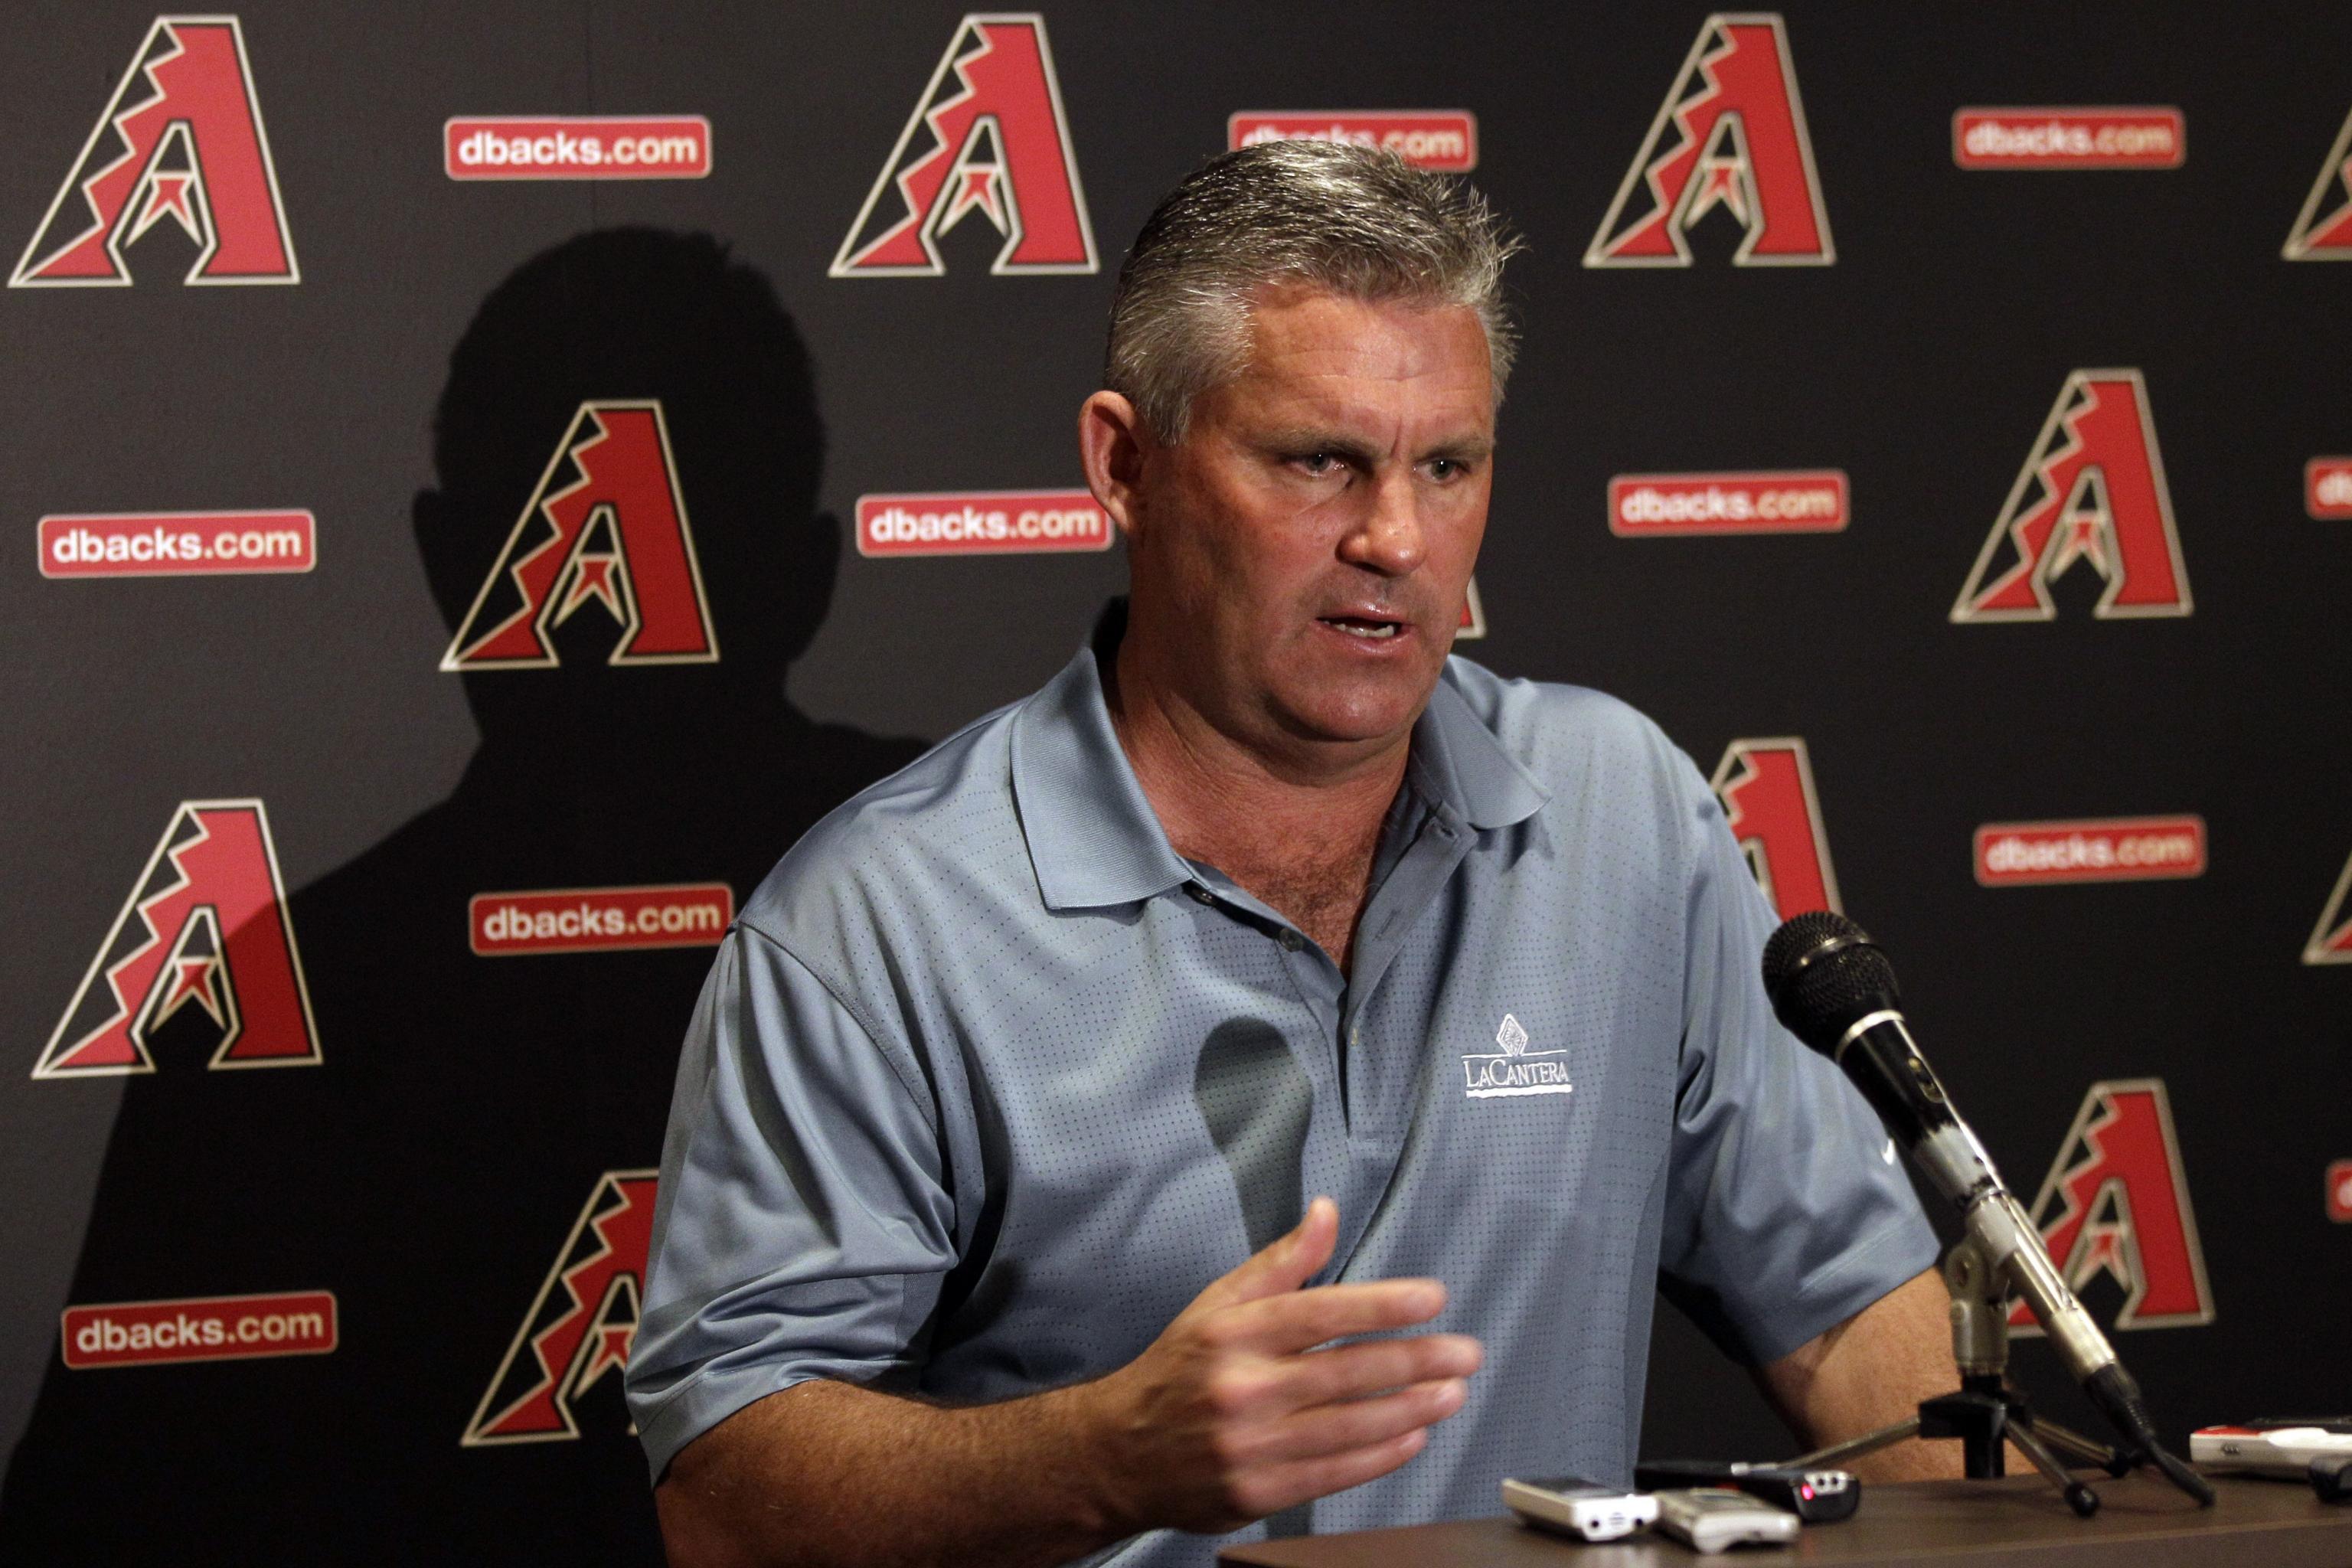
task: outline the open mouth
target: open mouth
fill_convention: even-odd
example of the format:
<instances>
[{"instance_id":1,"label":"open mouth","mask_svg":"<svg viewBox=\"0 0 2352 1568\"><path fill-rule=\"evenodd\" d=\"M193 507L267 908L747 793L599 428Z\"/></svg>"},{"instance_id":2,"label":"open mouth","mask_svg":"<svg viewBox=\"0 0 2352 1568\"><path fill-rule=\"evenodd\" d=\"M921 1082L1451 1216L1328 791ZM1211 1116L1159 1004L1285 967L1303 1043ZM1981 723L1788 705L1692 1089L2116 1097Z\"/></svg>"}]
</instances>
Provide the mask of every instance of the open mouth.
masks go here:
<instances>
[{"instance_id":1,"label":"open mouth","mask_svg":"<svg viewBox=\"0 0 2352 1568\"><path fill-rule=\"evenodd\" d=\"M1323 624L1347 635L1367 641L1391 640L1402 632L1405 624L1398 620L1351 616L1331 616L1319 617Z\"/></svg>"}]
</instances>

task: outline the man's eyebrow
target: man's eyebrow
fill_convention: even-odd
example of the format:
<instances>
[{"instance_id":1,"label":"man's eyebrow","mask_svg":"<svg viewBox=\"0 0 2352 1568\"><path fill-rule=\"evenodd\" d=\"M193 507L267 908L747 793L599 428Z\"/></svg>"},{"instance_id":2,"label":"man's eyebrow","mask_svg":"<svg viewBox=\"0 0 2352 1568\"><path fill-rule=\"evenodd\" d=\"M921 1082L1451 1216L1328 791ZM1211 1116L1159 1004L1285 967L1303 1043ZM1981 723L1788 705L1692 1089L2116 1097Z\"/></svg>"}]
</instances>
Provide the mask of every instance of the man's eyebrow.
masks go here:
<instances>
[{"instance_id":1,"label":"man's eyebrow","mask_svg":"<svg viewBox=\"0 0 2352 1568\"><path fill-rule=\"evenodd\" d=\"M1268 432L1260 442L1264 449L1287 455L1321 451L1365 465L1375 461L1380 454L1368 443L1316 426L1301 426ZM1466 433L1437 441L1418 454L1416 461L1442 458L1474 461L1489 458L1496 447L1492 435Z\"/></svg>"},{"instance_id":2,"label":"man's eyebrow","mask_svg":"<svg viewBox=\"0 0 2352 1568\"><path fill-rule=\"evenodd\" d=\"M1483 460L1492 456L1496 447L1496 438L1490 435L1465 435L1438 442L1422 454L1423 459L1439 458L1470 461Z\"/></svg>"},{"instance_id":3,"label":"man's eyebrow","mask_svg":"<svg viewBox=\"0 0 2352 1568\"><path fill-rule=\"evenodd\" d=\"M1361 465L1370 463L1377 455L1366 442L1315 426L1301 426L1268 432L1260 443L1265 449L1286 455L1322 452L1343 458Z\"/></svg>"}]
</instances>

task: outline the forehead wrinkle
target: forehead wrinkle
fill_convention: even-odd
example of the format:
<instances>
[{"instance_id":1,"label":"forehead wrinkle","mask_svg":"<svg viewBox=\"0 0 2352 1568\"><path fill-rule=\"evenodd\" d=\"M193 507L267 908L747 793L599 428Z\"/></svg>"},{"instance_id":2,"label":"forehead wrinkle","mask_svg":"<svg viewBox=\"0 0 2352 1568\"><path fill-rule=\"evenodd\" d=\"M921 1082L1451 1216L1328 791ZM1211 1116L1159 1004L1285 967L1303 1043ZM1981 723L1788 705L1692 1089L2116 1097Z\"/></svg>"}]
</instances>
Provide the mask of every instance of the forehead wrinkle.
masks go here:
<instances>
[{"instance_id":1,"label":"forehead wrinkle","mask_svg":"<svg viewBox=\"0 0 2352 1568\"><path fill-rule=\"evenodd\" d=\"M1474 394L1456 400L1449 389L1435 386L1423 395L1411 395L1403 406L1392 406L1385 400L1359 401L1345 384L1360 377L1318 377L1316 381L1342 383L1337 385L1278 386L1265 420L1275 441L1323 440L1368 445L1396 452L1415 442L1427 450L1486 450L1494 445L1486 401Z\"/></svg>"},{"instance_id":2,"label":"forehead wrinkle","mask_svg":"<svg viewBox=\"0 0 2352 1568\"><path fill-rule=\"evenodd\" d=\"M1485 327L1466 306L1359 300L1313 291L1262 290L1253 299L1246 352L1233 375L1201 395L1204 402L1243 417L1244 428L1229 430L1257 444L1301 428L1320 439L1412 456L1492 449L1495 412Z\"/></svg>"}]
</instances>

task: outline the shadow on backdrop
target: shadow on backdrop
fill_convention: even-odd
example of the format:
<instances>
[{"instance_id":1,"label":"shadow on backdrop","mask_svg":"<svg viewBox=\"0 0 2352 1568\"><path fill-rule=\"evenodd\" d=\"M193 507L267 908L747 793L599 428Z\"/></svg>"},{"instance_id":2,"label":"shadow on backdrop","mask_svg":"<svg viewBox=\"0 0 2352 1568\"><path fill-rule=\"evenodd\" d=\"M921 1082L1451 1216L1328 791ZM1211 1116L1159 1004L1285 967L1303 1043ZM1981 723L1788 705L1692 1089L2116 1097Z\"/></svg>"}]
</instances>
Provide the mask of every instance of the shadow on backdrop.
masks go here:
<instances>
[{"instance_id":1,"label":"shadow on backdrop","mask_svg":"<svg viewBox=\"0 0 2352 1568\"><path fill-rule=\"evenodd\" d=\"M768 283L709 238L638 229L590 233L536 257L493 290L456 350L435 423L436 487L415 498L415 535L447 628L385 627L387 657L432 661L471 609L583 401L659 400L721 658L713 663L610 664L655 568L615 516L584 551L612 563L555 583L571 614L544 622L555 666L460 674L481 740L454 794L289 902L323 1061L270 1071L205 1071L221 1033L205 1006L181 1005L146 1040L157 1071L128 1080L69 1300L81 1304L323 1289L339 1299L341 1343L329 1354L74 1372L54 1362L0 1493L0 1559L26 1562L660 1563L647 1479L619 1393L635 1287L598 1237L642 1246L641 1185L604 1179L656 1164L679 1039L711 955L709 947L479 958L468 946L467 900L479 892L726 881L740 902L800 833L853 792L914 758L920 745L814 723L787 703L783 676L824 617L842 542L838 522L815 511L824 441L806 348ZM521 1412L494 1443L462 1445L484 1403ZM583 1308L554 1272L583 1208L603 1202L566 1260Z\"/></svg>"}]
</instances>

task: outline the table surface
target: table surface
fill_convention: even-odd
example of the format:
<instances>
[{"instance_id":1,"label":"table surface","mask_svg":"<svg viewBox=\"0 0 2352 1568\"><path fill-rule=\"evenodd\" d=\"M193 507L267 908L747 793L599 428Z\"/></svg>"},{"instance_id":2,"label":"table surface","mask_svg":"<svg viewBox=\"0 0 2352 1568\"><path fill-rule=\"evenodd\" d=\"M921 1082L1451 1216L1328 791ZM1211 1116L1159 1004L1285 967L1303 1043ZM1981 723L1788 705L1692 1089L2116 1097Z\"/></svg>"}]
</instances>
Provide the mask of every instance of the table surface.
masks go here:
<instances>
[{"instance_id":1,"label":"table surface","mask_svg":"<svg viewBox=\"0 0 2352 1568\"><path fill-rule=\"evenodd\" d=\"M1769 1563L2024 1565L2052 1568L2153 1568L2242 1563L2267 1568L2352 1568L2352 1504L2322 1503L2307 1484L2242 1477L2213 1477L2218 1504L2209 1510L2143 1472L2120 1479L2085 1475L2104 1502L2093 1520L2078 1520L2040 1476L2013 1476L1997 1480L1938 1480L1866 1487L1857 1514L1843 1522L1807 1527L1789 1548L1741 1548L1727 1557L1742 1568L1767 1568ZM1220 1563L1254 1568L1690 1568L1699 1555L1671 1539L1643 1531L1617 1542L1591 1545L1528 1528L1507 1517L1252 1543L1225 1550Z\"/></svg>"}]
</instances>

